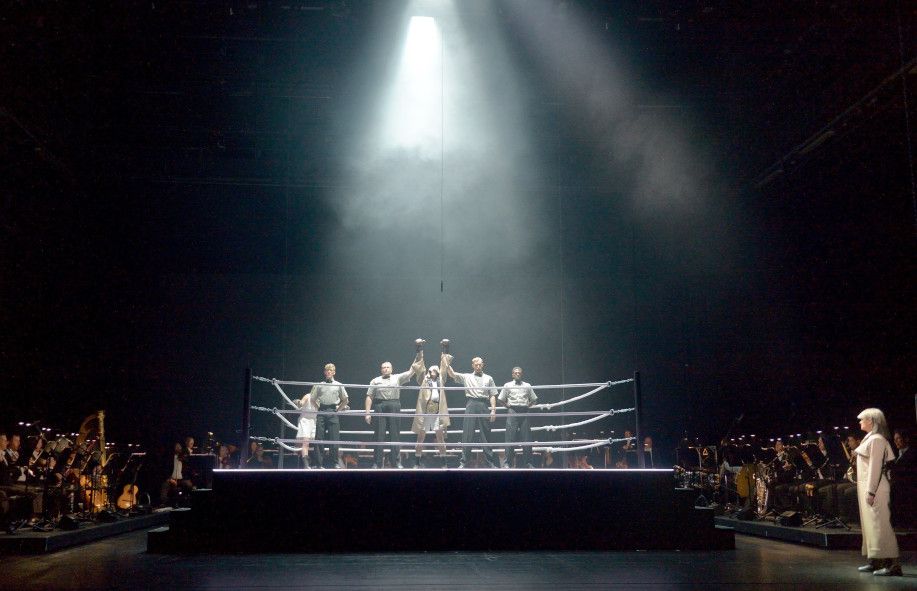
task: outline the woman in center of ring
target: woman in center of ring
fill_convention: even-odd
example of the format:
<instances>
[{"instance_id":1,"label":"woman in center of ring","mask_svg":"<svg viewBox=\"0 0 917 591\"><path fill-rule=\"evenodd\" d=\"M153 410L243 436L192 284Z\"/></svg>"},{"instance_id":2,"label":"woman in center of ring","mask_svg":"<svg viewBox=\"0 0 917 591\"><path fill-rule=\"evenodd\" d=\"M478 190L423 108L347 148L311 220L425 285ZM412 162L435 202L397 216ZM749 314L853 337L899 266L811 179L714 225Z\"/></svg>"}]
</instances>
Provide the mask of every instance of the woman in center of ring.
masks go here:
<instances>
[{"instance_id":1,"label":"woman in center of ring","mask_svg":"<svg viewBox=\"0 0 917 591\"><path fill-rule=\"evenodd\" d=\"M412 431L417 434L417 444L415 450L415 461L414 468L423 468L423 445L427 432L435 432L439 455L445 458L446 453L445 436L445 430L450 425L446 392L442 387L441 372L439 367L431 366L422 374L417 374L417 380L421 387L416 407L416 414L412 426Z\"/></svg>"}]
</instances>

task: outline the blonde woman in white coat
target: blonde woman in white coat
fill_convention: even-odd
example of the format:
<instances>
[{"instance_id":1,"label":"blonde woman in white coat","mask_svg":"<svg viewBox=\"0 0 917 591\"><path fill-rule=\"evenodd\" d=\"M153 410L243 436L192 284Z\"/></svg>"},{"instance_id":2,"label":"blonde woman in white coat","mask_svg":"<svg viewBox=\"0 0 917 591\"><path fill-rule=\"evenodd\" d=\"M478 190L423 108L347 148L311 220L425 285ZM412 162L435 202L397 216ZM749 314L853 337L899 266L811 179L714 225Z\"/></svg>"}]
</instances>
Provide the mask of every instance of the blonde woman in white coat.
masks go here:
<instances>
[{"instance_id":1,"label":"blonde woman in white coat","mask_svg":"<svg viewBox=\"0 0 917 591\"><path fill-rule=\"evenodd\" d=\"M890 487L888 478L883 469L885 463L893 459L894 455L888 440L888 430L886 420L881 410L874 408L867 408L859 414L860 428L867 434L855 450L857 475L857 490L862 538L862 554L868 558L869 563L858 568L862 572L870 572L878 576L901 576L902 572L899 560L899 550L890 519Z\"/></svg>"}]
</instances>

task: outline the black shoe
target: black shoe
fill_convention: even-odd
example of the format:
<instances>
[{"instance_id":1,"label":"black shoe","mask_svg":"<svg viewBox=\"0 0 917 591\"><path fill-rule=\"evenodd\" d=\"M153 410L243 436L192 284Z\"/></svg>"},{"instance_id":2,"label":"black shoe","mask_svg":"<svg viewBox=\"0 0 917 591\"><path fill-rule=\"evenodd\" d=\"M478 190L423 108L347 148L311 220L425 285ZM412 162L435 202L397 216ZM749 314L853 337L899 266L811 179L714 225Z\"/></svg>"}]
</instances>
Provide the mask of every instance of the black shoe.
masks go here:
<instances>
[{"instance_id":1,"label":"black shoe","mask_svg":"<svg viewBox=\"0 0 917 591\"><path fill-rule=\"evenodd\" d=\"M897 559L889 559L884 562L884 567L874 571L873 576L903 576L903 575L900 563Z\"/></svg>"},{"instance_id":2,"label":"black shoe","mask_svg":"<svg viewBox=\"0 0 917 591\"><path fill-rule=\"evenodd\" d=\"M419 469L423 467L423 460L422 456L418 456L415 460L415 464L413 466L414 469Z\"/></svg>"},{"instance_id":3,"label":"black shoe","mask_svg":"<svg viewBox=\"0 0 917 591\"><path fill-rule=\"evenodd\" d=\"M876 562L870 561L868 564L858 567L858 572L872 572L877 570L880 568Z\"/></svg>"}]
</instances>

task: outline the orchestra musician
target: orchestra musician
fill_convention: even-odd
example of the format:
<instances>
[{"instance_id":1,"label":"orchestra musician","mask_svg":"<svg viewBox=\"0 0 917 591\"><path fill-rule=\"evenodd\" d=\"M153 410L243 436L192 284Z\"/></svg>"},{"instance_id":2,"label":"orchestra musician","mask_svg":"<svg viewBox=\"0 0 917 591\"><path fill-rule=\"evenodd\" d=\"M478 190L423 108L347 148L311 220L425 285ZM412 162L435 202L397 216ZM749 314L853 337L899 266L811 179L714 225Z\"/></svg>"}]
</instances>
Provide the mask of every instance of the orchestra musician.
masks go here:
<instances>
[{"instance_id":1,"label":"orchestra musician","mask_svg":"<svg viewBox=\"0 0 917 591\"><path fill-rule=\"evenodd\" d=\"M824 473L827 462L827 457L822 451L823 443L809 441L799 447L797 455L797 465L796 484L791 489L791 494L795 496L796 502L795 507L810 515L820 513L821 506L819 499L818 490L831 485L831 481L825 478Z\"/></svg>"},{"instance_id":2,"label":"orchestra musician","mask_svg":"<svg viewBox=\"0 0 917 591\"><path fill-rule=\"evenodd\" d=\"M845 511L842 502L842 496L840 492L844 487L844 477L848 463L843 444L838 436L834 434L820 436L818 440L819 448L825 458L821 473L824 479L815 492L818 510L822 516L832 518L839 518L845 521L850 520L850 512Z\"/></svg>"},{"instance_id":3,"label":"orchestra musician","mask_svg":"<svg viewBox=\"0 0 917 591\"><path fill-rule=\"evenodd\" d=\"M262 443L257 441L250 441L250 446L249 455L246 461L246 468L263 469L273 468L274 464L270 456L266 454Z\"/></svg>"},{"instance_id":4,"label":"orchestra musician","mask_svg":"<svg viewBox=\"0 0 917 591\"><path fill-rule=\"evenodd\" d=\"M898 527L906 529L913 529L917 524L917 508L914 501L917 496L917 455L910 447L910 436L907 430L901 429L895 429L893 438L897 453L897 457L891 465L891 504L892 522Z\"/></svg>"},{"instance_id":5,"label":"orchestra musician","mask_svg":"<svg viewBox=\"0 0 917 591\"><path fill-rule=\"evenodd\" d=\"M181 497L188 497L195 487L192 481L188 459L194 443L193 438L189 437L185 439L185 445L175 442L172 452L171 470L168 477L163 483L160 490L160 502L162 506L170 505L177 507Z\"/></svg>"},{"instance_id":6,"label":"orchestra musician","mask_svg":"<svg viewBox=\"0 0 917 591\"><path fill-rule=\"evenodd\" d=\"M628 460L628 453L633 451L636 447L635 443L633 440L633 432L629 430L625 430L623 438L626 439L620 447L617 456L615 464L615 468L625 469L629 467Z\"/></svg>"},{"instance_id":7,"label":"orchestra musician","mask_svg":"<svg viewBox=\"0 0 917 591\"><path fill-rule=\"evenodd\" d=\"M774 449L776 454L771 465L774 472L773 482L771 486L771 493L774 500L773 505L778 511L793 508L795 504L795 493L794 482L796 474L796 468L789 450L781 439L775 440Z\"/></svg>"},{"instance_id":8,"label":"orchestra musician","mask_svg":"<svg viewBox=\"0 0 917 591\"><path fill-rule=\"evenodd\" d=\"M5 433L0 433L0 485L6 485L10 483L12 475L12 467L8 459L7 452L9 439Z\"/></svg>"}]
</instances>

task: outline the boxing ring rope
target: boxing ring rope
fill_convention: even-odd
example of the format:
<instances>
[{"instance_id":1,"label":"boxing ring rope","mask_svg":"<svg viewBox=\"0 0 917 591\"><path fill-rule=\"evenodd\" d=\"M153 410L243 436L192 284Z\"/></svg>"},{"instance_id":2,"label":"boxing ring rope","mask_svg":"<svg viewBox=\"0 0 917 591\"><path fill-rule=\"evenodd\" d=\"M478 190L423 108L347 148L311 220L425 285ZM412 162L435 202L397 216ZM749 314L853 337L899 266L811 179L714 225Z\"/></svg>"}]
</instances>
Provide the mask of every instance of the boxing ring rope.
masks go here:
<instances>
[{"instance_id":1,"label":"boxing ring rope","mask_svg":"<svg viewBox=\"0 0 917 591\"><path fill-rule=\"evenodd\" d=\"M592 387L593 389L583 394L564 400L552 403L545 403L535 404L530 408L538 408L549 409L585 399L607 388L618 385L635 382L635 377L620 380L601 383L568 384L564 385L545 385L527 386L533 390L560 389L568 389ZM298 408L286 394L280 385L308 386L321 385L327 382L305 382L285 381L258 376L251 376L255 380L270 383L275 387L287 403L295 409ZM367 384L338 384L345 388L368 389L374 387ZM454 391L464 391L466 386L439 386L439 390ZM421 390L424 386L406 385L398 386L399 389L414 390ZM448 412L458 412L464 410L464 407L447 408ZM481 389L494 390L494 394L503 387L486 387ZM401 413L413 413L411 409L402 409Z\"/></svg>"},{"instance_id":2,"label":"boxing ring rope","mask_svg":"<svg viewBox=\"0 0 917 591\"><path fill-rule=\"evenodd\" d=\"M513 442L513 446L531 447L535 450L545 452L555 452L582 451L608 445L632 441L634 437L614 438L587 440L542 442ZM291 452L298 453L302 452L302 446L295 447L288 444L298 442L298 439L287 439L251 436L249 440L276 444ZM468 443L454 442L446 445L461 447L472 447L474 451L481 451L476 448L489 447L505 448L508 444L504 442L474 442ZM375 446L391 447L391 442L374 442L359 442L363 447L351 448L342 448L341 451L364 451L366 446L377 447ZM309 445L337 445L341 446L355 443L351 441L339 440L311 440ZM432 447L441 445L436 442L424 442L417 444L409 443L408 445L423 447ZM572 444L580 444L573 447L553 447L559 444L568 446Z\"/></svg>"},{"instance_id":3,"label":"boxing ring rope","mask_svg":"<svg viewBox=\"0 0 917 591\"><path fill-rule=\"evenodd\" d=\"M616 381L572 384L542 385L533 385L528 387L536 390L541 389L572 389L598 387L607 387L620 384L634 382L634 377ZM252 375L253 380L283 385L306 386L323 385L327 383L323 381L297 381L279 380L275 378L269 378ZM370 387L377 387L367 384L345 383L341 383L336 385L353 388L366 389ZM441 386L440 389L451 390L464 390L467 386ZM399 387L403 389L420 389L424 386L414 385L404 385ZM503 387L497 386L493 387L485 387L482 389L490 389L499 390Z\"/></svg>"},{"instance_id":4,"label":"boxing ring rope","mask_svg":"<svg viewBox=\"0 0 917 591\"><path fill-rule=\"evenodd\" d=\"M592 423L607 417L635 411L631 408L611 409L607 411L571 411L555 413L525 413L528 417L584 416L597 415L585 420L568 424L531 427L531 431L553 431L573 428ZM391 417L403 418L401 413L383 413L372 411L356 410L348 411L305 411L309 415L368 416ZM283 410L252 405L252 410L274 414L290 428L297 430L298 426L286 419L285 414L304 414L299 410ZM463 413L463 417L482 418L488 418L491 414L485 413ZM429 416L436 417L443 416L439 413L417 413L412 411L412 416L418 416L425 417ZM365 435L374 433L374 431L340 431L344 434L358 434ZM400 434L409 434L413 431L401 431ZM460 429L448 433L461 433ZM502 432L503 428L490 430Z\"/></svg>"},{"instance_id":5,"label":"boxing ring rope","mask_svg":"<svg viewBox=\"0 0 917 591\"><path fill-rule=\"evenodd\" d=\"M533 451L552 452L569 452L584 451L623 442L636 440L638 450L642 451L643 445L640 421L641 401L639 372L635 372L633 378L591 383L530 386L532 390L591 388L588 392L557 402L535 404L528 408L547 410L586 399L611 386L633 383L635 407L594 411L526 412L526 417L555 417L576 416L589 418L569 424L533 426L530 431L552 432L581 427L619 414L635 412L636 436L628 438L539 442L446 443L447 446L463 448L472 447L474 452L483 447L503 448L521 446L531 446ZM248 455L250 440L273 443L291 452L301 452L302 448L289 445L301 441L294 439L255 437L250 435L251 410L273 414L279 418L284 426L297 430L298 426L286 418L285 414L305 415L285 392L281 385L310 387L327 382L281 380L254 375L247 368L244 403L243 428L244 443L243 450L243 463ZM291 410L251 405L251 381L271 383ZM350 409L339 411L306 411L305 416L313 419L316 415L398 417L409 414L413 417L441 417L443 413L417 413L411 409L403 409L398 413L383 413L372 411ZM375 446L391 446L391 442L310 440L309 444L317 446L336 445L343 452L359 452ZM396 443L397 448L409 448L442 447L440 442L419 443L409 441ZM464 407L446 408L446 413L461 413L464 418L491 418L491 414L464 414ZM375 431L351 430L341 430L342 435L373 435ZM372 386L368 384L338 384L342 387L369 390ZM443 391L466 391L466 386L440 386ZM397 385L398 390L420 390L425 386ZM492 396L496 396L502 387L488 387ZM643 454L638 452L638 463L641 468L645 467ZM445 434L458 434L463 430L446 430ZM506 432L506 429L493 428L490 433ZM413 435L414 431L399 431L399 435ZM357 443L358 447L342 447Z\"/></svg>"}]
</instances>

